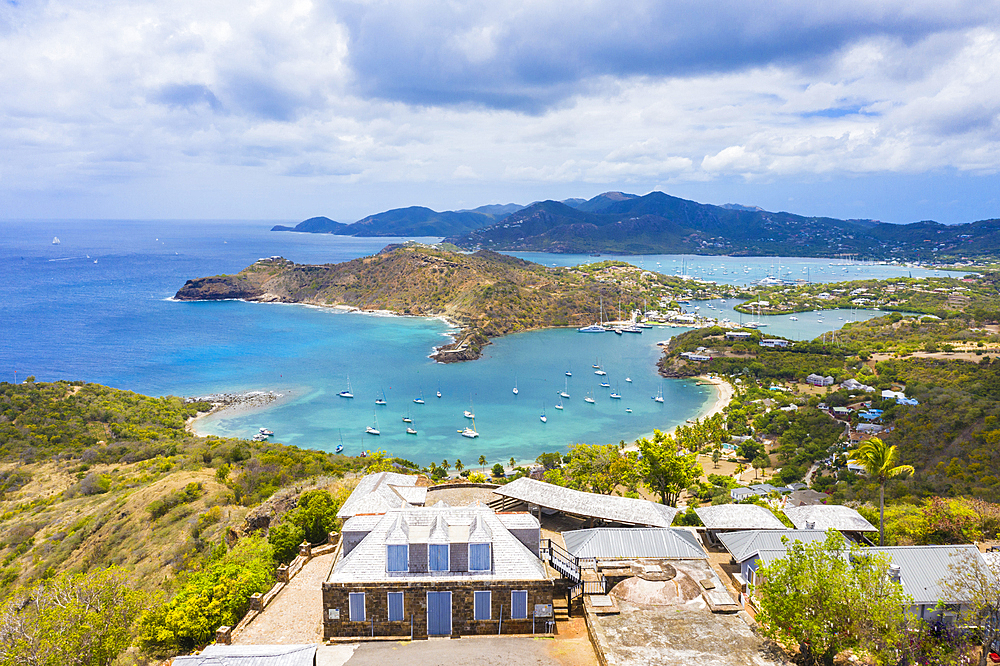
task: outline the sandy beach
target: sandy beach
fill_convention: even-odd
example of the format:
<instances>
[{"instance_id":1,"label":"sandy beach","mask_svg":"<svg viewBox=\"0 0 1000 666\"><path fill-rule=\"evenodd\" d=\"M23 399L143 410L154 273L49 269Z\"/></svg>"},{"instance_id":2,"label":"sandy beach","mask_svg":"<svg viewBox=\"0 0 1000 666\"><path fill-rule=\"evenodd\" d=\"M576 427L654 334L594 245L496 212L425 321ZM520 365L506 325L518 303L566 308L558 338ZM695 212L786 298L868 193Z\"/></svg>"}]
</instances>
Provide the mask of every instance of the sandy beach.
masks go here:
<instances>
[{"instance_id":1,"label":"sandy beach","mask_svg":"<svg viewBox=\"0 0 1000 666\"><path fill-rule=\"evenodd\" d=\"M212 404L212 409L207 412L200 412L197 416L189 418L185 425L186 430L198 436L204 436L204 432L198 432L196 425L205 418L223 413L232 414L244 413L262 409L290 396L292 390L285 390L281 392L258 390L239 393L225 393L186 398L187 402L208 402Z\"/></svg>"},{"instance_id":2,"label":"sandy beach","mask_svg":"<svg viewBox=\"0 0 1000 666\"><path fill-rule=\"evenodd\" d=\"M714 386L718 392L718 397L716 401L708 411L698 417L704 419L722 412L725 407L729 404L734 394L734 390L731 384L721 379L710 377L706 375L697 376L699 382L710 384Z\"/></svg>"}]
</instances>

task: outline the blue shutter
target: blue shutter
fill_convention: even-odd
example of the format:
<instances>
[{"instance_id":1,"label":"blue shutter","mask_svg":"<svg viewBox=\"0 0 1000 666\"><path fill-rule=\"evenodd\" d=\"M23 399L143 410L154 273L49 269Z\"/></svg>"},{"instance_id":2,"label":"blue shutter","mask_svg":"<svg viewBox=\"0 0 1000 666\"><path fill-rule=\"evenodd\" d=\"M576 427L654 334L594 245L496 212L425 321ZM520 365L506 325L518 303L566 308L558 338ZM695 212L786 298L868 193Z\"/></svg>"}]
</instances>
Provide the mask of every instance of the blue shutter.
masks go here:
<instances>
[{"instance_id":1,"label":"blue shutter","mask_svg":"<svg viewBox=\"0 0 1000 666\"><path fill-rule=\"evenodd\" d=\"M350 621L354 622L359 621L365 621L365 593L349 593Z\"/></svg>"},{"instance_id":2,"label":"blue shutter","mask_svg":"<svg viewBox=\"0 0 1000 666\"><path fill-rule=\"evenodd\" d=\"M474 620L491 620L491 591L474 591Z\"/></svg>"},{"instance_id":3,"label":"blue shutter","mask_svg":"<svg viewBox=\"0 0 1000 666\"><path fill-rule=\"evenodd\" d=\"M511 599L511 619L527 619L527 591L513 591Z\"/></svg>"},{"instance_id":4,"label":"blue shutter","mask_svg":"<svg viewBox=\"0 0 1000 666\"><path fill-rule=\"evenodd\" d=\"M404 572L408 571L408 545L387 545L387 571L392 572Z\"/></svg>"},{"instance_id":5,"label":"blue shutter","mask_svg":"<svg viewBox=\"0 0 1000 666\"><path fill-rule=\"evenodd\" d=\"M388 592L388 621L404 621L403 598L403 592Z\"/></svg>"},{"instance_id":6,"label":"blue shutter","mask_svg":"<svg viewBox=\"0 0 1000 666\"><path fill-rule=\"evenodd\" d=\"M431 544L429 547L429 571L449 571L449 546L446 544Z\"/></svg>"},{"instance_id":7,"label":"blue shutter","mask_svg":"<svg viewBox=\"0 0 1000 666\"><path fill-rule=\"evenodd\" d=\"M490 546L489 542L482 544L469 544L469 571L488 571L491 569Z\"/></svg>"}]
</instances>

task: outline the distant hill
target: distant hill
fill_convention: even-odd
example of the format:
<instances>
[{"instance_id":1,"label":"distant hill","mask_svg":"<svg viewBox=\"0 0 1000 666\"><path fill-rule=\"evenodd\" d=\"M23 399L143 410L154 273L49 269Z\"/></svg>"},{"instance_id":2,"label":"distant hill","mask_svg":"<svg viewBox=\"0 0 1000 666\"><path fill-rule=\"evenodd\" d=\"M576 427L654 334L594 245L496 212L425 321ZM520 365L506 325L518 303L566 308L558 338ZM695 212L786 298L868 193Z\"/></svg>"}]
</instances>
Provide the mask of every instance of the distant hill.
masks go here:
<instances>
[{"instance_id":1,"label":"distant hill","mask_svg":"<svg viewBox=\"0 0 1000 666\"><path fill-rule=\"evenodd\" d=\"M335 221L326 217L321 216L307 219L293 227L278 225L272 227L271 231L288 231L314 233L323 233L341 235L351 235L346 231L349 225Z\"/></svg>"},{"instance_id":2,"label":"distant hill","mask_svg":"<svg viewBox=\"0 0 1000 666\"><path fill-rule=\"evenodd\" d=\"M414 206L405 208L395 209L369 216L349 226L348 233L355 236L444 236L460 234L494 223L495 218L484 213L468 211L464 212L447 211L437 212L425 207Z\"/></svg>"},{"instance_id":3,"label":"distant hill","mask_svg":"<svg viewBox=\"0 0 1000 666\"><path fill-rule=\"evenodd\" d=\"M744 255L825 256L849 254L864 258L914 260L1000 256L1000 220L987 220L963 225L945 225L929 221L900 226L871 220L843 220L825 217L806 217L784 212L775 213L743 205L714 206L681 199L657 191L643 196L607 192L574 208L555 201L537 202L489 226L446 239L461 247L570 253L609 252L638 253L683 253Z\"/></svg>"}]
</instances>

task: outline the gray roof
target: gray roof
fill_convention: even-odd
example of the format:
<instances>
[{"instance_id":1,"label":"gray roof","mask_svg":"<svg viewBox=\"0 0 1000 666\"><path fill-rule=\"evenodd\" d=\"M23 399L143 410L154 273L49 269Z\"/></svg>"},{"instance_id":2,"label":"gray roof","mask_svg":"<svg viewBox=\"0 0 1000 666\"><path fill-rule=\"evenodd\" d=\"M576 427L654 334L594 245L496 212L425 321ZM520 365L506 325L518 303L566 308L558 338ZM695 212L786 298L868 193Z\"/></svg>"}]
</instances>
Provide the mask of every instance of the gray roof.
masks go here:
<instances>
[{"instance_id":1,"label":"gray roof","mask_svg":"<svg viewBox=\"0 0 1000 666\"><path fill-rule=\"evenodd\" d=\"M362 478L358 485L344 503L338 513L338 518L344 519L360 514L380 514L392 509L412 504L423 504L426 497L426 488L415 488L417 476L388 472L382 472L368 475Z\"/></svg>"},{"instance_id":2,"label":"gray roof","mask_svg":"<svg viewBox=\"0 0 1000 666\"><path fill-rule=\"evenodd\" d=\"M345 521L342 528L341 532L366 532L371 530L382 519L382 514L368 514L364 515L354 516Z\"/></svg>"},{"instance_id":3,"label":"gray roof","mask_svg":"<svg viewBox=\"0 0 1000 666\"><path fill-rule=\"evenodd\" d=\"M431 507L413 507L389 510L366 537L352 550L335 564L327 581L333 583L376 582L398 581L403 582L460 580L545 580L547 576L543 563L516 538L512 535L493 511L484 506L454 507L441 504ZM387 572L387 543L466 543L471 541L481 543L488 539L492 546L492 570L468 572ZM539 529L538 520L529 516L535 529ZM527 518L521 518L522 527L527 526ZM398 540L405 534L405 541Z\"/></svg>"},{"instance_id":4,"label":"gray roof","mask_svg":"<svg viewBox=\"0 0 1000 666\"><path fill-rule=\"evenodd\" d=\"M695 559L707 559L707 555L698 542L697 538L688 530L667 528L596 528L563 532L566 548L572 555L582 558L612 559L629 558Z\"/></svg>"},{"instance_id":5,"label":"gray roof","mask_svg":"<svg viewBox=\"0 0 1000 666\"><path fill-rule=\"evenodd\" d=\"M761 552L778 551L783 555L786 550L786 546L782 539L787 538L789 542L800 541L804 543L824 541L827 536L825 532L817 530L747 530L722 533L718 535L719 539L730 553L735 561L740 563L757 558Z\"/></svg>"},{"instance_id":6,"label":"gray roof","mask_svg":"<svg viewBox=\"0 0 1000 666\"><path fill-rule=\"evenodd\" d=\"M570 514L629 524L656 527L667 527L671 524L678 509L646 500L590 493L571 489L539 481L526 477L522 477L493 490L495 494L512 498L543 507Z\"/></svg>"},{"instance_id":7,"label":"gray roof","mask_svg":"<svg viewBox=\"0 0 1000 666\"><path fill-rule=\"evenodd\" d=\"M175 657L172 663L176 666L314 666L317 647L315 644L265 645L233 645L211 644L204 649L201 654Z\"/></svg>"},{"instance_id":8,"label":"gray roof","mask_svg":"<svg viewBox=\"0 0 1000 666\"><path fill-rule=\"evenodd\" d=\"M501 512L496 514L497 517L507 530L539 529L539 523L537 519L529 513L525 512Z\"/></svg>"},{"instance_id":9,"label":"gray roof","mask_svg":"<svg viewBox=\"0 0 1000 666\"><path fill-rule=\"evenodd\" d=\"M841 505L804 505L806 506L790 507L784 509L784 513L798 529L805 529L807 521L814 523L813 528L817 530L835 529L842 532L877 532L878 530L854 509Z\"/></svg>"},{"instance_id":10,"label":"gray roof","mask_svg":"<svg viewBox=\"0 0 1000 666\"><path fill-rule=\"evenodd\" d=\"M921 546L875 547L867 548L862 552L880 552L888 555L892 563L900 567L900 579L905 593L913 598L915 604L935 605L939 600L948 603L959 603L967 600L952 598L941 583L950 576L949 565L959 562L961 553L968 553L982 560L977 547L968 545L935 545Z\"/></svg>"},{"instance_id":11,"label":"gray roof","mask_svg":"<svg viewBox=\"0 0 1000 666\"><path fill-rule=\"evenodd\" d=\"M713 530L718 529L741 530L752 529L783 530L787 527L767 508L754 504L728 504L695 508L695 511L706 527Z\"/></svg>"},{"instance_id":12,"label":"gray roof","mask_svg":"<svg viewBox=\"0 0 1000 666\"><path fill-rule=\"evenodd\" d=\"M816 505L821 504L830 498L830 495L807 488L805 489L795 489L788 497L786 503L787 508L806 505Z\"/></svg>"}]
</instances>

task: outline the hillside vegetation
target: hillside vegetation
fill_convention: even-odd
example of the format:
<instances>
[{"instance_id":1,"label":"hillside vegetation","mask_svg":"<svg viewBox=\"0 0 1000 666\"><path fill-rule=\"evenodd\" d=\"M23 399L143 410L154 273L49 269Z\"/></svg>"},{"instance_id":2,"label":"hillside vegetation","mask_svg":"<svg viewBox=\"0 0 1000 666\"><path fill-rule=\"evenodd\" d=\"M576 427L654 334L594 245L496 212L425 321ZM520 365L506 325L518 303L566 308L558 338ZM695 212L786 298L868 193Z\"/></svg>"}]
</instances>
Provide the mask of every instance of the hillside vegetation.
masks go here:
<instances>
[{"instance_id":1,"label":"hillside vegetation","mask_svg":"<svg viewBox=\"0 0 1000 666\"><path fill-rule=\"evenodd\" d=\"M445 316L462 327L455 343L439 349L435 357L445 362L477 358L491 337L544 327L585 325L600 320L602 302L606 316L620 304L624 311L682 293L688 287L683 280L646 271L622 262L605 262L572 268L552 268L486 250L468 254L417 244L388 247L379 254L332 265L298 265L280 258L262 259L237 274L189 280L175 295L179 300L211 300L241 298L254 301L305 303L324 306L348 306L365 310L386 310L405 315Z\"/></svg>"}]
</instances>

